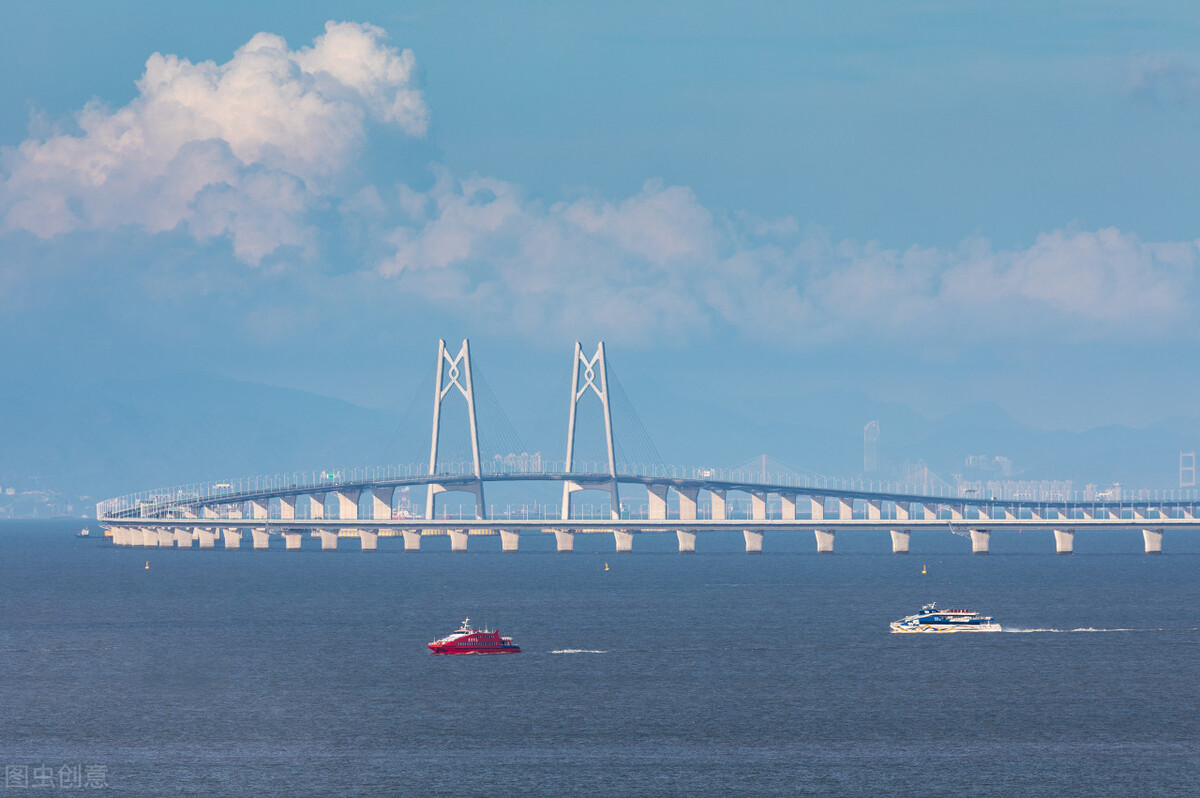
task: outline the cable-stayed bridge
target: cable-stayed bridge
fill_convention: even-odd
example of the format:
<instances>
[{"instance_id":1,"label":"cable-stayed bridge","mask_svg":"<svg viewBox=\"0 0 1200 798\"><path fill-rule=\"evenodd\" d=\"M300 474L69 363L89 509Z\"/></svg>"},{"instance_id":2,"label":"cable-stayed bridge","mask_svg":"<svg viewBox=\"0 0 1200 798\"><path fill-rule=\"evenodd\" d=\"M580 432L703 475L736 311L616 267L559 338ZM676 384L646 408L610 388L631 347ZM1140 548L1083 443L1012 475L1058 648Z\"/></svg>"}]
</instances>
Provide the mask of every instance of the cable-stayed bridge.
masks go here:
<instances>
[{"instance_id":1,"label":"cable-stayed bridge","mask_svg":"<svg viewBox=\"0 0 1200 798\"><path fill-rule=\"evenodd\" d=\"M303 472L174 487L113 498L97 504L97 517L116 546L238 547L247 533L252 547L299 549L305 534L320 539L322 549L337 549L341 539L355 539L363 551L377 550L379 536L403 536L405 550L419 550L423 535L448 535L454 551L466 551L471 535L500 535L503 551L517 551L521 534L554 533L559 552L573 551L575 534L612 534L617 552L631 551L636 534L675 533L681 553L695 551L698 535L718 530L741 530L748 552L761 552L766 533L812 531L819 552L832 552L837 530L864 529L890 533L893 553L907 553L912 529L940 528L970 539L973 553L986 554L994 530L1053 530L1058 554L1072 554L1076 531L1141 531L1147 554L1160 554L1166 529L1198 530L1200 496L1170 491L1132 500L1006 500L912 491L898 484L829 479L818 475L769 473L765 457L760 468L722 469L629 463L617 458L618 444L613 421L614 387L602 341L590 357L575 344L564 461L552 462L527 454L486 457L481 449L476 382L466 339L455 354L439 340L428 462L421 465ZM576 446L590 407L594 437L601 441L597 458L585 460ZM443 448L454 416L470 455L448 460ZM495 490L524 501L487 502ZM652 444L633 448L658 459Z\"/></svg>"}]
</instances>

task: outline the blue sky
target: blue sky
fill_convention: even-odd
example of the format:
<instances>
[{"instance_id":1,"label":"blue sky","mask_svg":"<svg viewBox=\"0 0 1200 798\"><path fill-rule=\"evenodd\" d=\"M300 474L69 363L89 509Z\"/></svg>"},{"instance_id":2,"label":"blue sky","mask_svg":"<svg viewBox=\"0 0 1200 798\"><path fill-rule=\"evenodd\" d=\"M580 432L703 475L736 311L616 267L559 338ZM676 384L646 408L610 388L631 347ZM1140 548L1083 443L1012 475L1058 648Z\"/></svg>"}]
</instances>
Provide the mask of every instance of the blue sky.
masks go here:
<instances>
[{"instance_id":1,"label":"blue sky","mask_svg":"<svg viewBox=\"0 0 1200 798\"><path fill-rule=\"evenodd\" d=\"M0 366L25 378L196 371L312 391L372 406L399 406L432 362L437 338L468 337L497 385L563 381L573 340L607 339L627 389L643 402L696 392L733 407L764 393L783 399L822 388L855 391L934 415L991 400L1028 424L1075 429L1195 414L1197 323L1197 126L1200 121L1200 13L1185 3L498 4L285 3L173 5L113 2L14 5L0 38L0 334L7 342Z\"/></svg>"}]
</instances>

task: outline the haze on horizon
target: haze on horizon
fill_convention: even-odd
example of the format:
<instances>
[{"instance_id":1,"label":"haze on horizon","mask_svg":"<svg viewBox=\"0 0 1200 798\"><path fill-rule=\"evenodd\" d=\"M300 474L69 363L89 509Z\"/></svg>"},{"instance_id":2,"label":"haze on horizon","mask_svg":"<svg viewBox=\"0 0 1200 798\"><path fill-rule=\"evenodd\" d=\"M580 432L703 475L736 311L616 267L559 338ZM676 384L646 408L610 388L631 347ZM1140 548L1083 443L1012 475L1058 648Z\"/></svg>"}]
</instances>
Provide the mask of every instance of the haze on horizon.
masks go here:
<instances>
[{"instance_id":1,"label":"haze on horizon","mask_svg":"<svg viewBox=\"0 0 1200 798\"><path fill-rule=\"evenodd\" d=\"M859 395L935 417L986 401L1033 428L1078 431L1196 416L1197 246L1195 133L1200 119L1200 12L1185 4L854 3L819 5L672 3L573 8L552 4L230 3L174 7L124 3L23 5L0 39L0 250L0 369L21 390L84 389L105 380L208 377L295 388L369 407L396 408L430 367L437 338L473 338L499 394L529 383L559 386L573 341L607 340L637 400L652 406L697 397L717 408L761 407L769 414L820 391Z\"/></svg>"}]
</instances>

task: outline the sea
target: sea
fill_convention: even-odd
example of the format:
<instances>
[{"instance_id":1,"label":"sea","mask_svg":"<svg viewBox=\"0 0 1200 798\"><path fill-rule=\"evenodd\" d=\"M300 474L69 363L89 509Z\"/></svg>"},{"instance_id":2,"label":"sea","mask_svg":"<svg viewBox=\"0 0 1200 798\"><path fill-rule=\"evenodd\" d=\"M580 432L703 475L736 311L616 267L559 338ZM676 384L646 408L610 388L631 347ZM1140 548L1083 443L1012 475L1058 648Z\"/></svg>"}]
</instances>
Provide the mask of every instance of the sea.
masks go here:
<instances>
[{"instance_id":1,"label":"sea","mask_svg":"<svg viewBox=\"0 0 1200 798\"><path fill-rule=\"evenodd\" d=\"M577 535L574 553L557 554L553 535L523 535L517 553L502 553L497 537L471 537L468 553L451 553L448 537L425 537L420 553L405 553L400 538L380 538L378 553L364 553L348 538L332 553L307 538L301 551L207 550L116 548L100 537L76 538L82 521L0 521L0 748L5 794L376 796L380 795L715 796L1097 796L1200 795L1200 533L1166 533L1162 556L1146 556L1138 532L1079 532L1073 556L1055 556L1051 532L993 532L989 556L971 556L969 541L945 531L914 531L908 556L892 555L887 533L838 532L833 555L818 555L812 532L767 532L762 554L746 554L740 533L700 534L695 554L679 554L674 535L638 534L631 553L616 554L609 535ZM890 634L888 624L931 601L994 615L1004 633L923 636ZM465 619L512 636L524 651L516 656L431 656L425 644L454 630Z\"/></svg>"}]
</instances>

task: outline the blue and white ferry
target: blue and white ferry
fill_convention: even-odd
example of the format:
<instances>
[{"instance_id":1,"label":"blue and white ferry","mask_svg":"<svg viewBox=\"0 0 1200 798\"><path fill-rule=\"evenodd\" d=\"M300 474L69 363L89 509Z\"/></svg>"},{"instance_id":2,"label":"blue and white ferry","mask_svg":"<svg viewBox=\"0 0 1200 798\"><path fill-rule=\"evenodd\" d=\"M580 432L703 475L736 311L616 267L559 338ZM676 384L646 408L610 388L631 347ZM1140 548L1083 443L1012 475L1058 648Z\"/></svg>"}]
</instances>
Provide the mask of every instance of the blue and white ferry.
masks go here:
<instances>
[{"instance_id":1,"label":"blue and white ferry","mask_svg":"<svg viewBox=\"0 0 1200 798\"><path fill-rule=\"evenodd\" d=\"M936 609L936 603L932 602L922 607L920 612L891 623L891 630L896 633L978 632L1000 632L1001 627L994 619L966 609Z\"/></svg>"}]
</instances>

